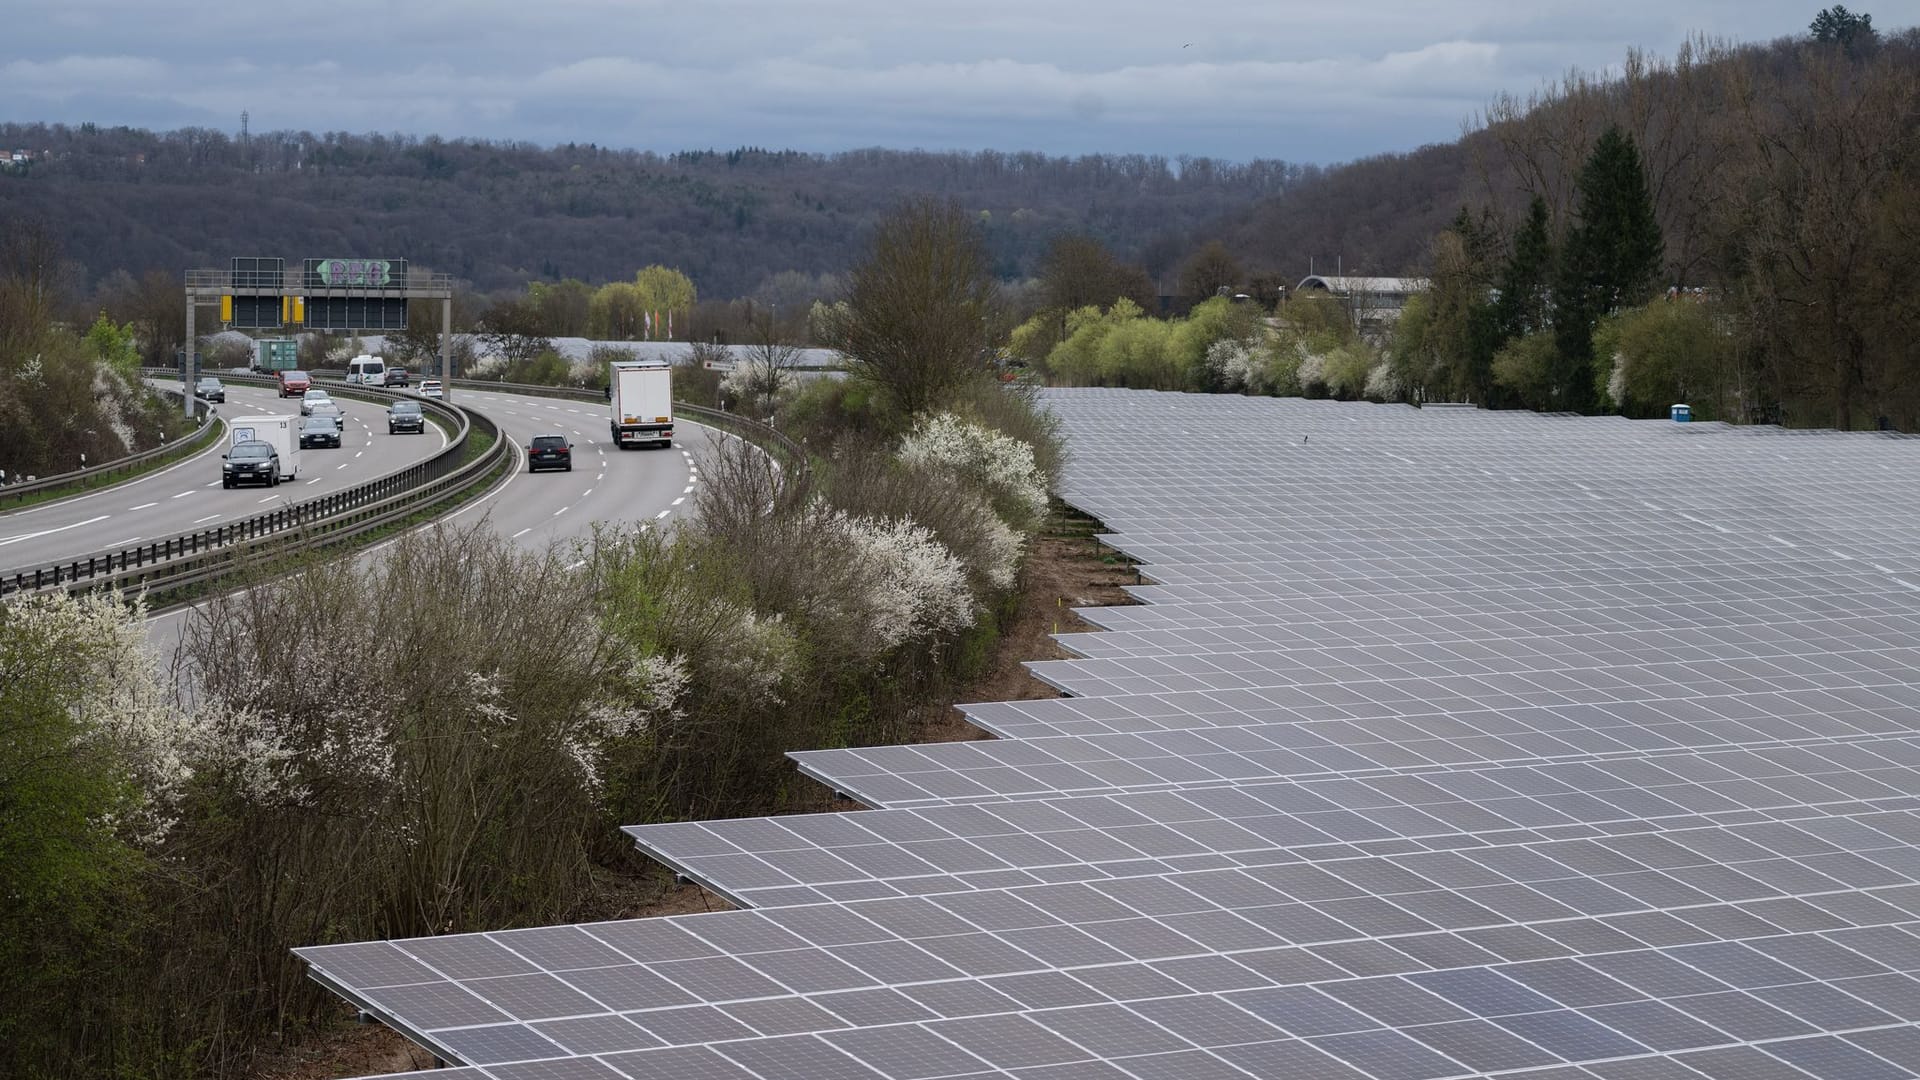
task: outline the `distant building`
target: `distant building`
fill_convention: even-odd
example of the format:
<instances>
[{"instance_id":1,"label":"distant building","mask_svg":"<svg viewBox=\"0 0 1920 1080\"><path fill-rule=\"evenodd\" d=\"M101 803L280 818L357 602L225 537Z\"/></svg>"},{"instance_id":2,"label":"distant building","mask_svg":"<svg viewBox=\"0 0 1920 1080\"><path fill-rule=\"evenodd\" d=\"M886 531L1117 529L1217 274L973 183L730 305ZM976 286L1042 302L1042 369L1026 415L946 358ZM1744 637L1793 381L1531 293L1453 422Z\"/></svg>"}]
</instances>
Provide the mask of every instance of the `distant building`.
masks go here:
<instances>
[{"instance_id":1,"label":"distant building","mask_svg":"<svg viewBox=\"0 0 1920 1080\"><path fill-rule=\"evenodd\" d=\"M1389 322L1397 318L1408 299L1413 295L1427 291L1430 282L1423 278L1310 275L1300 282L1293 292L1293 299L1307 298L1316 295L1329 295L1344 302L1358 324Z\"/></svg>"}]
</instances>

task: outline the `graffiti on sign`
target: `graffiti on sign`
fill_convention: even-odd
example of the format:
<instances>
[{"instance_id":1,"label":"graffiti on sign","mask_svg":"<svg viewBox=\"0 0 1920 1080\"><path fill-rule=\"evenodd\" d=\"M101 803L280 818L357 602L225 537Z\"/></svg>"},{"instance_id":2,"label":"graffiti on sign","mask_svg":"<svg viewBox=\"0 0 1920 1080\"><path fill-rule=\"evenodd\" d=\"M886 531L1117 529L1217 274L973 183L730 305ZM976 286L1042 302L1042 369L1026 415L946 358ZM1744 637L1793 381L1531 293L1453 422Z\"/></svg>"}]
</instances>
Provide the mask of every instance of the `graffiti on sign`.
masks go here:
<instances>
[{"instance_id":1,"label":"graffiti on sign","mask_svg":"<svg viewBox=\"0 0 1920 1080\"><path fill-rule=\"evenodd\" d=\"M386 260L346 259L328 259L320 261L315 270L323 284L330 287L381 287L391 284L391 264Z\"/></svg>"}]
</instances>

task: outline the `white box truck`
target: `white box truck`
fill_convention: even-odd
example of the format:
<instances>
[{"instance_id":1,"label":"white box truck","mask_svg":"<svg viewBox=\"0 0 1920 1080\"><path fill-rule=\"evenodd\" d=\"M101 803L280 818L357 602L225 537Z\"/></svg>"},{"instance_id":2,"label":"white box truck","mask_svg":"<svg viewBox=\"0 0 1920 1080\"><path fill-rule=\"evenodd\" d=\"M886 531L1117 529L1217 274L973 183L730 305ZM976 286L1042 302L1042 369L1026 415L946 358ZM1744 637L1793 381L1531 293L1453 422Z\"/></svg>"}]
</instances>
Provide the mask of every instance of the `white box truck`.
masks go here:
<instances>
[{"instance_id":1,"label":"white box truck","mask_svg":"<svg viewBox=\"0 0 1920 1080\"><path fill-rule=\"evenodd\" d=\"M608 393L611 409L611 431L613 443L622 449L646 445L671 447L673 435L671 364L664 359L611 362Z\"/></svg>"},{"instance_id":2,"label":"white box truck","mask_svg":"<svg viewBox=\"0 0 1920 1080\"><path fill-rule=\"evenodd\" d=\"M280 481L287 481L297 478L299 450L297 431L299 418L294 416L276 416L236 417L229 420L230 447L246 441L262 441L274 446L280 462Z\"/></svg>"}]
</instances>

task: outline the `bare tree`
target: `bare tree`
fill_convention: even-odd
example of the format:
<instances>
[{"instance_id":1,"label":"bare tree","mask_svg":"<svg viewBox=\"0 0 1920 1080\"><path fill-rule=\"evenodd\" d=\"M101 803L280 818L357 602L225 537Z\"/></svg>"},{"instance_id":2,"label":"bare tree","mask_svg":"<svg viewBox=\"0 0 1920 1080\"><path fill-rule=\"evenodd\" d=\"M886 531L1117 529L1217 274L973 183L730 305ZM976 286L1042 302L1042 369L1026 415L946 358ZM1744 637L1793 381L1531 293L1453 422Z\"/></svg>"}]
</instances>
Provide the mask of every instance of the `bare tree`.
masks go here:
<instances>
[{"instance_id":1,"label":"bare tree","mask_svg":"<svg viewBox=\"0 0 1920 1080\"><path fill-rule=\"evenodd\" d=\"M740 410L760 417L772 414L781 395L795 380L794 370L799 366L803 356L802 348L790 343L769 311L753 322L753 340L739 358L726 384L738 397Z\"/></svg>"},{"instance_id":2,"label":"bare tree","mask_svg":"<svg viewBox=\"0 0 1920 1080\"><path fill-rule=\"evenodd\" d=\"M865 260L852 271L844 312L827 327L831 344L845 356L850 373L879 387L899 423L944 404L956 389L985 372L985 337L994 289L986 251L974 220L954 201L920 197L902 204L880 223Z\"/></svg>"},{"instance_id":3,"label":"bare tree","mask_svg":"<svg viewBox=\"0 0 1920 1080\"><path fill-rule=\"evenodd\" d=\"M1798 88L1783 86L1783 76L1756 54L1726 66L1726 92L1741 145L1740 176L1748 182L1727 185L1723 234L1731 239L1741 279L1744 324L1765 348L1774 387L1785 397L1807 396L1826 405L1835 427L1851 429L1858 409L1888 384L1905 382L1894 362L1908 354L1919 328L1911 301L1915 275L1910 251L1898 246L1899 229L1885 226L1910 199L1910 171L1920 159L1910 120L1920 108L1920 81L1911 65L1884 53L1869 62L1855 61L1835 49L1806 54Z\"/></svg>"}]
</instances>

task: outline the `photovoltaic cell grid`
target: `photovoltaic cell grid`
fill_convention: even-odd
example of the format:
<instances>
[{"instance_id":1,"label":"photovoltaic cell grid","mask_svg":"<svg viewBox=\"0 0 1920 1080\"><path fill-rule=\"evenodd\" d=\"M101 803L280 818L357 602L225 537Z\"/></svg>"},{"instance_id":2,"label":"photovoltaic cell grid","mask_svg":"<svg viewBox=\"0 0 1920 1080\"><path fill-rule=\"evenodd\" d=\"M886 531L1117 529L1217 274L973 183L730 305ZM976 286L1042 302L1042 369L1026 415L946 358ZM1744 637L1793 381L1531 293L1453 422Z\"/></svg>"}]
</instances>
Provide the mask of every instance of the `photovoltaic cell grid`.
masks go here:
<instances>
[{"instance_id":1,"label":"photovoltaic cell grid","mask_svg":"<svg viewBox=\"0 0 1920 1080\"><path fill-rule=\"evenodd\" d=\"M1074 451L1064 495L1113 531L1104 541L1141 562L1136 606L1083 610L1106 633L1061 635L1074 660L1031 665L1070 697L964 707L997 741L794 753L800 769L875 810L632 828L640 847L746 907L736 912L300 949L315 977L458 1065L457 1077L1016 1078L1023 1080L1526 1077L1531 1080L1920 1077L1920 529L1920 446L1889 437L1121 391L1049 391Z\"/></svg>"}]
</instances>

